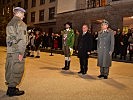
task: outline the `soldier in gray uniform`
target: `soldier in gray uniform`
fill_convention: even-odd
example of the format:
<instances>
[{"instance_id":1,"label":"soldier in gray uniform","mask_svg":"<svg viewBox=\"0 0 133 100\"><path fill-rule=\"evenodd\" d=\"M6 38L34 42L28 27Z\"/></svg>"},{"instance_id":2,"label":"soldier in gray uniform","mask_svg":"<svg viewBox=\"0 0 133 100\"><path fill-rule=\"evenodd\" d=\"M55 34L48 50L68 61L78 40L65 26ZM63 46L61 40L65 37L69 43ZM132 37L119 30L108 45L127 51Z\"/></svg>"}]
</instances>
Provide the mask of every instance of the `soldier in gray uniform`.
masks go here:
<instances>
[{"instance_id":1,"label":"soldier in gray uniform","mask_svg":"<svg viewBox=\"0 0 133 100\"><path fill-rule=\"evenodd\" d=\"M16 96L23 95L24 93L24 91L20 91L16 86L20 84L24 71L25 58L25 54L26 46L28 42L27 35L27 25L22 21L24 17L25 10L23 8L17 7L13 9L14 15L14 16L8 24L6 28L6 32L7 36L6 38L7 48L7 56L6 60L5 73L6 83L8 87L7 94L9 96Z\"/></svg>"},{"instance_id":2,"label":"soldier in gray uniform","mask_svg":"<svg viewBox=\"0 0 133 100\"><path fill-rule=\"evenodd\" d=\"M101 25L101 30L98 34L98 41L97 45L98 59L98 66L100 66L100 75L97 77L100 78L108 79L109 72L109 68L111 67L112 58L112 54L114 50L114 35L113 30L112 30L108 28L109 24L108 21L104 20L103 21Z\"/></svg>"}]
</instances>

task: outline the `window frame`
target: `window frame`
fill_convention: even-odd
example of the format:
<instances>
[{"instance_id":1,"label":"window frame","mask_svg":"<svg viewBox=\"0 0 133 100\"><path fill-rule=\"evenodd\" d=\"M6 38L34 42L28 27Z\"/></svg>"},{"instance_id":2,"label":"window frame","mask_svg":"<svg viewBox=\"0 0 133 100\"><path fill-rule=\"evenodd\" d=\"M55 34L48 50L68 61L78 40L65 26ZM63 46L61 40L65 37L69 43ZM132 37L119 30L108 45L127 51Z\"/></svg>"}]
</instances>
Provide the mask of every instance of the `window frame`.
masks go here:
<instances>
[{"instance_id":1,"label":"window frame","mask_svg":"<svg viewBox=\"0 0 133 100\"><path fill-rule=\"evenodd\" d=\"M44 20L45 12L44 14L45 10L43 9L41 10L39 10L39 21L44 21ZM43 16L41 16L41 14L43 11Z\"/></svg>"},{"instance_id":2,"label":"window frame","mask_svg":"<svg viewBox=\"0 0 133 100\"><path fill-rule=\"evenodd\" d=\"M34 11L35 12L31 12L31 22L35 22L36 12ZM34 17L32 17L32 14L34 14ZM33 20L33 18L34 18L34 19Z\"/></svg>"},{"instance_id":3,"label":"window frame","mask_svg":"<svg viewBox=\"0 0 133 100\"><path fill-rule=\"evenodd\" d=\"M51 20L55 19L55 11L55 7L51 7L50 9L49 7L49 20ZM51 10L53 10L54 8L54 11ZM53 16L53 17L52 18L52 16Z\"/></svg>"}]
</instances>

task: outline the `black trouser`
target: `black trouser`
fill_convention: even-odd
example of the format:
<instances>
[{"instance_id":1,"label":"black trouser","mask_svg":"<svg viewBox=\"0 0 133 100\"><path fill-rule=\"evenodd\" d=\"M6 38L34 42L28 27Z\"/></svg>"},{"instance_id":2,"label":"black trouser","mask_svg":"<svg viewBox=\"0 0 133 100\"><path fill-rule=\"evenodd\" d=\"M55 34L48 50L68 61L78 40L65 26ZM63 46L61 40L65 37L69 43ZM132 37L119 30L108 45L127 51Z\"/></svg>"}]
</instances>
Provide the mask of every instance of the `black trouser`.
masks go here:
<instances>
[{"instance_id":1,"label":"black trouser","mask_svg":"<svg viewBox=\"0 0 133 100\"><path fill-rule=\"evenodd\" d=\"M100 71L101 75L108 76L109 74L109 67L100 67Z\"/></svg>"},{"instance_id":2,"label":"black trouser","mask_svg":"<svg viewBox=\"0 0 133 100\"><path fill-rule=\"evenodd\" d=\"M86 73L88 69L88 58L79 58L80 62L80 70L81 72Z\"/></svg>"}]
</instances>

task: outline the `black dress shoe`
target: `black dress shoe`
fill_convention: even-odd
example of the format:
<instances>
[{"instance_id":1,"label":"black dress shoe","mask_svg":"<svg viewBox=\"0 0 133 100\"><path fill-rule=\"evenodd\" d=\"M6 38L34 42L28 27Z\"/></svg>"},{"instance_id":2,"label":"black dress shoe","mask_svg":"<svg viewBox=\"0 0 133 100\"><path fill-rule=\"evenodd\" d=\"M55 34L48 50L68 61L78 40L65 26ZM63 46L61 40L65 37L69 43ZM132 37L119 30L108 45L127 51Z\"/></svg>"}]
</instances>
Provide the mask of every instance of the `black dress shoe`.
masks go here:
<instances>
[{"instance_id":1,"label":"black dress shoe","mask_svg":"<svg viewBox=\"0 0 133 100\"><path fill-rule=\"evenodd\" d=\"M34 57L34 55L29 56L32 57Z\"/></svg>"},{"instance_id":2,"label":"black dress shoe","mask_svg":"<svg viewBox=\"0 0 133 100\"><path fill-rule=\"evenodd\" d=\"M104 75L98 75L100 76L96 76L99 78L104 78Z\"/></svg>"},{"instance_id":3,"label":"black dress shoe","mask_svg":"<svg viewBox=\"0 0 133 100\"><path fill-rule=\"evenodd\" d=\"M62 70L66 70L66 67L65 67L63 68L62 69Z\"/></svg>"},{"instance_id":4,"label":"black dress shoe","mask_svg":"<svg viewBox=\"0 0 133 100\"><path fill-rule=\"evenodd\" d=\"M10 86L7 91L6 95L9 95L10 90ZM18 87L17 89L16 87L16 91L19 91Z\"/></svg>"},{"instance_id":5,"label":"black dress shoe","mask_svg":"<svg viewBox=\"0 0 133 100\"><path fill-rule=\"evenodd\" d=\"M79 71L78 74L82 74L82 71Z\"/></svg>"},{"instance_id":6,"label":"black dress shoe","mask_svg":"<svg viewBox=\"0 0 133 100\"><path fill-rule=\"evenodd\" d=\"M104 79L108 79L108 76L104 76Z\"/></svg>"},{"instance_id":7,"label":"black dress shoe","mask_svg":"<svg viewBox=\"0 0 133 100\"><path fill-rule=\"evenodd\" d=\"M40 58L40 56L36 56L35 58Z\"/></svg>"},{"instance_id":8,"label":"black dress shoe","mask_svg":"<svg viewBox=\"0 0 133 100\"><path fill-rule=\"evenodd\" d=\"M64 67L64 68L61 69L63 70L69 70L69 68L68 67Z\"/></svg>"},{"instance_id":9,"label":"black dress shoe","mask_svg":"<svg viewBox=\"0 0 133 100\"><path fill-rule=\"evenodd\" d=\"M86 72L82 72L82 75L86 75Z\"/></svg>"},{"instance_id":10,"label":"black dress shoe","mask_svg":"<svg viewBox=\"0 0 133 100\"><path fill-rule=\"evenodd\" d=\"M6 94L7 95L10 97L15 96L19 96L24 94L26 92L22 91L21 91L17 88L13 87L9 87Z\"/></svg>"}]
</instances>

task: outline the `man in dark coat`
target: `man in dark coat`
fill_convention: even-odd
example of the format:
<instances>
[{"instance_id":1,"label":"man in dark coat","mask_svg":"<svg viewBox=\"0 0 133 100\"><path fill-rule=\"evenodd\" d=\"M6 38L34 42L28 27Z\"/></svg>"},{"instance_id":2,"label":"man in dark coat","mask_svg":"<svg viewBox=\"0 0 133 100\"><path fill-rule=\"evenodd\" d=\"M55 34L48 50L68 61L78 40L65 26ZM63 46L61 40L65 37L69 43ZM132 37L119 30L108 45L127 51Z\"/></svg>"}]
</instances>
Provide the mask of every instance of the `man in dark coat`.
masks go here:
<instances>
[{"instance_id":1,"label":"man in dark coat","mask_svg":"<svg viewBox=\"0 0 133 100\"><path fill-rule=\"evenodd\" d=\"M123 32L120 37L120 45L121 43L120 48L120 58L121 60L123 56L125 61L126 60L127 50L129 44L128 41L128 35L124 32Z\"/></svg>"},{"instance_id":2,"label":"man in dark coat","mask_svg":"<svg viewBox=\"0 0 133 100\"><path fill-rule=\"evenodd\" d=\"M117 55L121 54L120 53L120 44L121 46L120 41L120 35L121 35L120 31L116 32L118 31L114 31L115 44L114 49L114 53L113 54L114 58L117 58Z\"/></svg>"},{"instance_id":3,"label":"man in dark coat","mask_svg":"<svg viewBox=\"0 0 133 100\"><path fill-rule=\"evenodd\" d=\"M100 75L97 77L100 78L108 79L109 71L109 67L111 66L112 58L112 54L114 50L114 34L112 30L110 29L108 29L108 23L109 25L108 21L104 20L103 21L101 25L101 30L98 34L98 40L97 47L98 51L97 49L98 53L98 64L96 65L100 66Z\"/></svg>"},{"instance_id":4,"label":"man in dark coat","mask_svg":"<svg viewBox=\"0 0 133 100\"><path fill-rule=\"evenodd\" d=\"M88 26L87 25L83 25L82 29L83 31L83 33L79 36L78 49L78 57L80 61L80 71L77 73L81 74L79 73L83 74L86 74L88 69L88 60L89 56L91 53L92 48L93 38L91 34L91 33L88 32Z\"/></svg>"}]
</instances>

